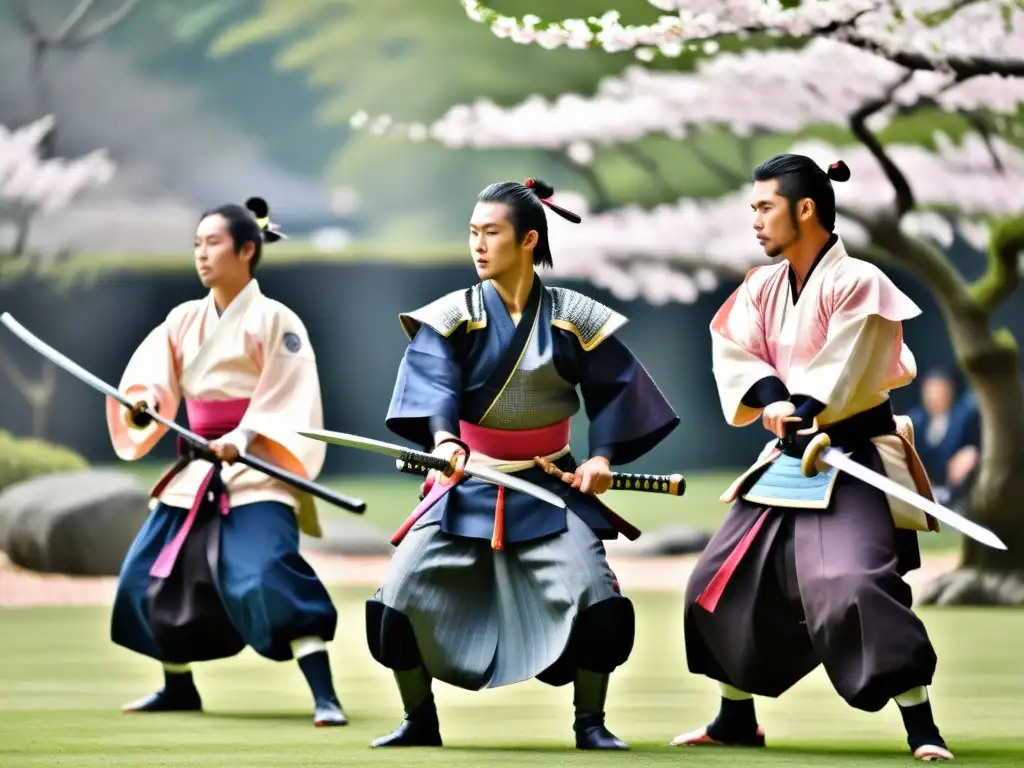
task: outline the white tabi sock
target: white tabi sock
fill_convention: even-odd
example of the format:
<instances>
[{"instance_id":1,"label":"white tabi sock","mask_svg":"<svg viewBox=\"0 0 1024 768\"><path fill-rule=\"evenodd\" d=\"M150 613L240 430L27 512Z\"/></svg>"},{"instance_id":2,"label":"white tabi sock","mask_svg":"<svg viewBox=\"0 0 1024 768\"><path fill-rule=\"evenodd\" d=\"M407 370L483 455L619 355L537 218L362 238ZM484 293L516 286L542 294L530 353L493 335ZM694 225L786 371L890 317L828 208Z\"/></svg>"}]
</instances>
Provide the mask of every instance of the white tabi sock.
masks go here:
<instances>
[{"instance_id":1,"label":"white tabi sock","mask_svg":"<svg viewBox=\"0 0 1024 768\"><path fill-rule=\"evenodd\" d=\"M290 645L296 660L300 659L311 654L327 650L326 644L321 638L313 636L309 636L293 640Z\"/></svg>"},{"instance_id":2,"label":"white tabi sock","mask_svg":"<svg viewBox=\"0 0 1024 768\"><path fill-rule=\"evenodd\" d=\"M928 690L926 686L919 686L899 695L895 696L894 699L899 707L908 707L923 704L929 701Z\"/></svg>"},{"instance_id":3,"label":"white tabi sock","mask_svg":"<svg viewBox=\"0 0 1024 768\"><path fill-rule=\"evenodd\" d=\"M722 697L732 701L739 701L750 700L753 698L751 694L747 693L725 683L719 683Z\"/></svg>"},{"instance_id":4,"label":"white tabi sock","mask_svg":"<svg viewBox=\"0 0 1024 768\"><path fill-rule=\"evenodd\" d=\"M163 668L166 673L171 674L186 674L191 672L191 668L189 664L179 664L163 663Z\"/></svg>"}]
</instances>

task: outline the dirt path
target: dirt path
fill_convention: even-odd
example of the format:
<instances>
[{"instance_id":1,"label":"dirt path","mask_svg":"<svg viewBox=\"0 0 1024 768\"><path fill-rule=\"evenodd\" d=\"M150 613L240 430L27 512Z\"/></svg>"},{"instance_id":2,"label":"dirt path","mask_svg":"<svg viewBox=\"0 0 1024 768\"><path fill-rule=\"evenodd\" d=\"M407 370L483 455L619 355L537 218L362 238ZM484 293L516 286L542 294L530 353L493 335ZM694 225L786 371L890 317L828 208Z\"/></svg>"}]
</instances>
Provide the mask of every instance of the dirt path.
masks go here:
<instances>
[{"instance_id":1,"label":"dirt path","mask_svg":"<svg viewBox=\"0 0 1024 768\"><path fill-rule=\"evenodd\" d=\"M0 607L57 605L108 605L112 602L116 581L114 577L71 577L26 571L11 564L0 551ZM615 572L624 591L643 589L672 589L682 591L696 558L692 555L685 556L645 558L609 555L609 563ZM305 556L326 583L332 585L351 585L375 588L381 581L388 559L380 556L358 557L306 552ZM924 556L922 568L908 575L906 579L916 593L922 584L956 567L957 555Z\"/></svg>"}]
</instances>

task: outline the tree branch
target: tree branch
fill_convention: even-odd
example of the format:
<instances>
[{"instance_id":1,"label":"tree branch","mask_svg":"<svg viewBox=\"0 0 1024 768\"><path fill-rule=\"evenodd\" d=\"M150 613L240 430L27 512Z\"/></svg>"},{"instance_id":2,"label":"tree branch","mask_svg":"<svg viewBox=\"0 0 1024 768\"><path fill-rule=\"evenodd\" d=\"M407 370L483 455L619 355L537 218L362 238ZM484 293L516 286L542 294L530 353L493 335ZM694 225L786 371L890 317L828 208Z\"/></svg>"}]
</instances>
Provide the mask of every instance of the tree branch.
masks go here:
<instances>
[{"instance_id":1,"label":"tree branch","mask_svg":"<svg viewBox=\"0 0 1024 768\"><path fill-rule=\"evenodd\" d=\"M875 42L851 29L841 28L831 35L834 39L877 55L912 71L925 71L950 72L962 79L983 75L996 74L1011 77L1024 77L1024 59L998 59L987 57L951 57L934 60L923 54L895 51Z\"/></svg>"},{"instance_id":2,"label":"tree branch","mask_svg":"<svg viewBox=\"0 0 1024 768\"><path fill-rule=\"evenodd\" d=\"M0 367L7 375L12 384L27 401L31 402L32 394L34 385L28 378L24 376L14 361L0 348Z\"/></svg>"},{"instance_id":3,"label":"tree branch","mask_svg":"<svg viewBox=\"0 0 1024 768\"><path fill-rule=\"evenodd\" d=\"M1018 255L1024 250L1024 215L1001 220L991 231L988 259L988 266L985 273L969 287L971 297L978 307L987 314L991 314L1001 303L1013 293L1019 283Z\"/></svg>"},{"instance_id":4,"label":"tree branch","mask_svg":"<svg viewBox=\"0 0 1024 768\"><path fill-rule=\"evenodd\" d=\"M901 217L914 207L915 201L911 188L904 175L888 156L881 144L866 126L867 119L889 104L896 90L912 78L913 72L909 71L888 89L885 96L867 103L851 116L850 125L852 133L868 149L881 165L896 194L896 211L897 218Z\"/></svg>"},{"instance_id":5,"label":"tree branch","mask_svg":"<svg viewBox=\"0 0 1024 768\"><path fill-rule=\"evenodd\" d=\"M607 189L593 168L589 166L579 164L571 160L564 151L552 150L547 150L546 154L555 161L577 173L585 180L594 196L595 200L595 213L612 208L612 201Z\"/></svg>"},{"instance_id":6,"label":"tree branch","mask_svg":"<svg viewBox=\"0 0 1024 768\"><path fill-rule=\"evenodd\" d=\"M899 217L884 216L876 218L861 217L860 223L867 229L872 247L881 249L892 256L892 262L909 270L928 288L940 304L945 306L949 312L967 311L976 307L968 290L967 283L949 260L938 249L919 239L908 235L901 229Z\"/></svg>"},{"instance_id":7,"label":"tree branch","mask_svg":"<svg viewBox=\"0 0 1024 768\"><path fill-rule=\"evenodd\" d=\"M732 187L739 187L746 183L748 179L746 175L742 174L725 164L720 162L701 146L696 135L693 135L689 144L692 150L702 164L716 175L722 181Z\"/></svg>"},{"instance_id":8,"label":"tree branch","mask_svg":"<svg viewBox=\"0 0 1024 768\"><path fill-rule=\"evenodd\" d=\"M23 32L29 37L34 44L45 44L48 42L33 18L28 9L27 3L23 0L10 0L12 11Z\"/></svg>"},{"instance_id":9,"label":"tree branch","mask_svg":"<svg viewBox=\"0 0 1024 768\"><path fill-rule=\"evenodd\" d=\"M80 2L68 17L52 39L52 43L59 46L63 44L74 32L79 27L94 4L94 0L80 0Z\"/></svg>"},{"instance_id":10,"label":"tree branch","mask_svg":"<svg viewBox=\"0 0 1024 768\"><path fill-rule=\"evenodd\" d=\"M104 19L96 23L76 37L69 39L65 45L66 48L79 47L99 37L127 19L139 5L139 0L126 0L118 10L112 12Z\"/></svg>"},{"instance_id":11,"label":"tree branch","mask_svg":"<svg viewBox=\"0 0 1024 768\"><path fill-rule=\"evenodd\" d=\"M669 196L674 196L678 194L668 180L662 173L657 162L649 157L634 145L622 144L616 148L624 155L652 177L659 185L664 193Z\"/></svg>"},{"instance_id":12,"label":"tree branch","mask_svg":"<svg viewBox=\"0 0 1024 768\"><path fill-rule=\"evenodd\" d=\"M1005 166L1001 159L996 151L993 141L993 128L988 120L982 115L972 111L962 113L979 134L982 138L988 150L995 169L1002 173L1005 172Z\"/></svg>"}]
</instances>

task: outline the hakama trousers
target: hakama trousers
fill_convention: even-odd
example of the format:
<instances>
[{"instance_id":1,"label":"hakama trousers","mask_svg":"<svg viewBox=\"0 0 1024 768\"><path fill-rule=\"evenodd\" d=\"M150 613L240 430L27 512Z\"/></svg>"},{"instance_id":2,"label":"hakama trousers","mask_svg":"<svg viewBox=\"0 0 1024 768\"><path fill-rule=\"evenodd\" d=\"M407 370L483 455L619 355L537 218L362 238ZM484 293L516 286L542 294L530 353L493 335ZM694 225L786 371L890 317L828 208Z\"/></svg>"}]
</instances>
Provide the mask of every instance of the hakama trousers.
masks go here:
<instances>
[{"instance_id":1,"label":"hakama trousers","mask_svg":"<svg viewBox=\"0 0 1024 768\"><path fill-rule=\"evenodd\" d=\"M334 638L338 615L325 587L299 551L299 532L293 509L279 502L260 502L233 507L228 515L206 518L217 526L205 533L192 529L174 570L194 568L205 548L213 548L211 579L191 577L184 571L183 622L193 626L181 628L182 642L161 642L155 634L150 610L153 581L150 571L161 550L175 535L189 510L158 504L137 535L122 565L112 612L111 637L116 644L163 662L185 663L235 655L247 645L266 658L281 662L292 658L291 641L304 637L317 636L327 642ZM213 635L203 639L201 626L213 627ZM211 594L196 596L201 590Z\"/></svg>"},{"instance_id":2,"label":"hakama trousers","mask_svg":"<svg viewBox=\"0 0 1024 768\"><path fill-rule=\"evenodd\" d=\"M901 575L921 565L915 531L896 529L884 493L847 474L839 474L828 509L812 510L773 507L712 613L696 603L724 560L767 507L738 499L699 559L687 585L684 618L685 644L689 670L755 695L777 697L821 664L838 694L853 707L869 712L880 711L890 699L914 687L930 685L938 661L924 625L911 609L913 593ZM852 458L882 472L881 462L874 448L856 452Z\"/></svg>"}]
</instances>

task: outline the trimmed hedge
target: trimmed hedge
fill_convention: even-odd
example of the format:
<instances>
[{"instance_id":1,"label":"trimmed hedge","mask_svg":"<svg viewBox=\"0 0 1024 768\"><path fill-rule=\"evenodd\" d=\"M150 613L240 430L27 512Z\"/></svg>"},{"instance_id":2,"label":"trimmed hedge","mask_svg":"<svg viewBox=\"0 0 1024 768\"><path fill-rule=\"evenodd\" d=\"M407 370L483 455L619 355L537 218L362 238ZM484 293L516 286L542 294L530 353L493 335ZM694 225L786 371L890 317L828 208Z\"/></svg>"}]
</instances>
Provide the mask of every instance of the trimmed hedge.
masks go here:
<instances>
[{"instance_id":1,"label":"trimmed hedge","mask_svg":"<svg viewBox=\"0 0 1024 768\"><path fill-rule=\"evenodd\" d=\"M39 476L57 472L82 469L88 467L88 462L76 452L66 447L38 439L19 439L0 429L0 491L11 485Z\"/></svg>"}]
</instances>

